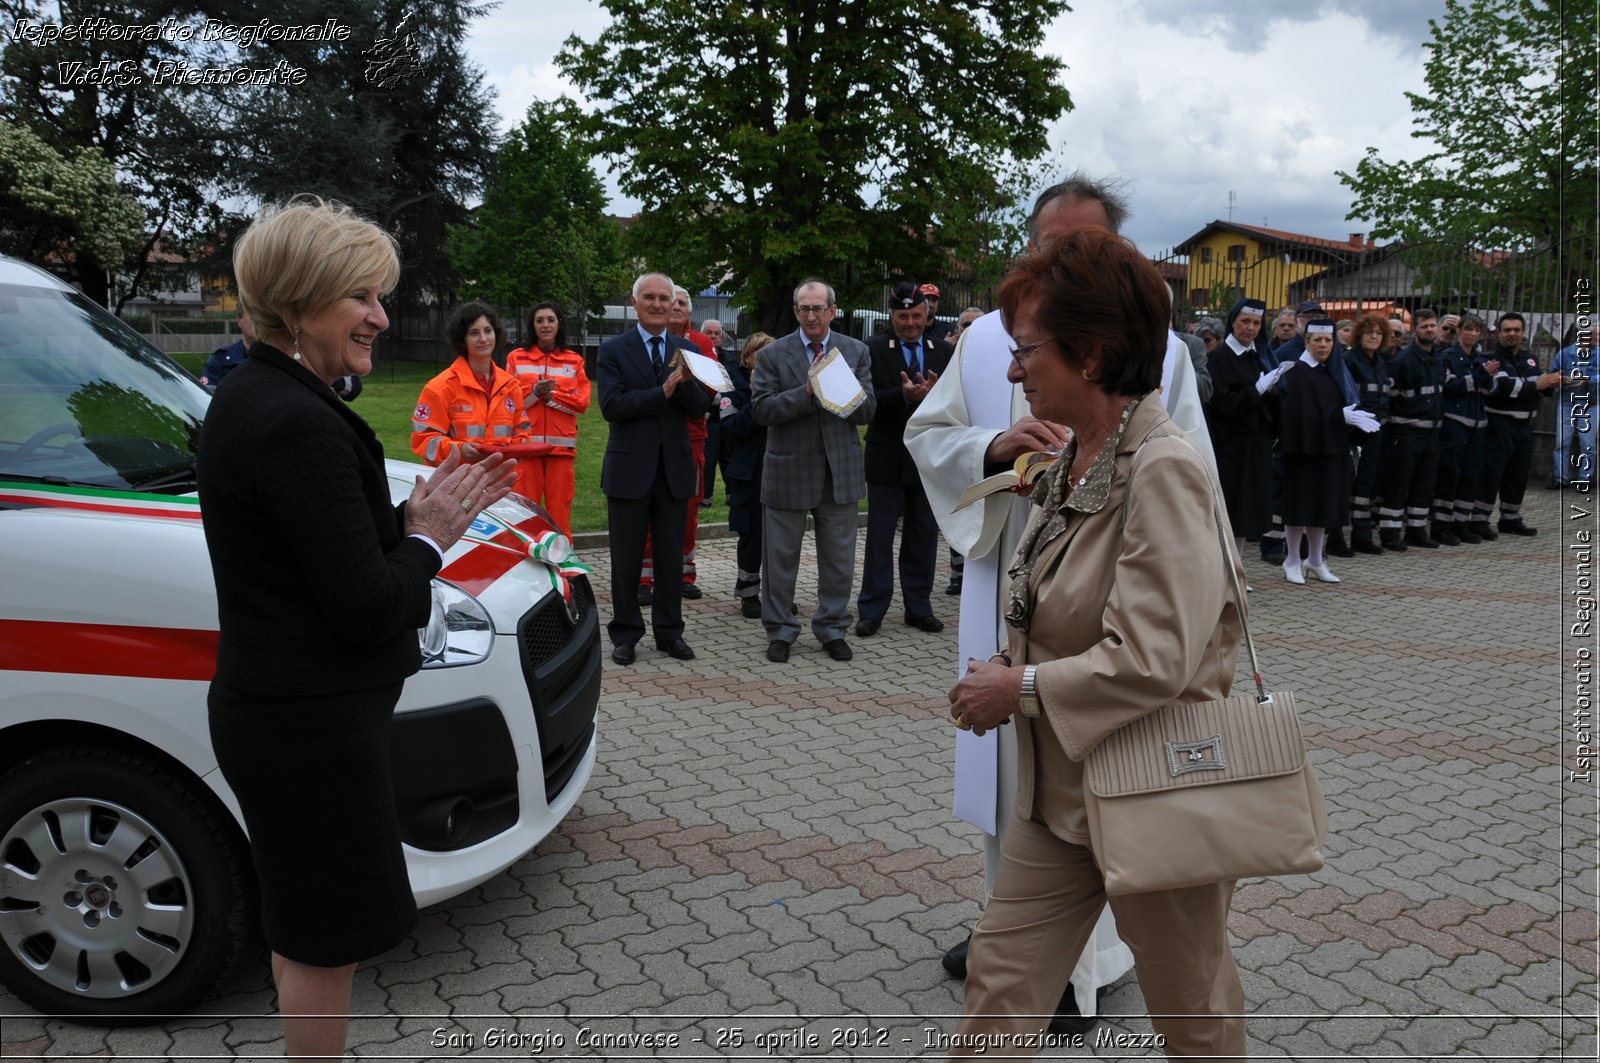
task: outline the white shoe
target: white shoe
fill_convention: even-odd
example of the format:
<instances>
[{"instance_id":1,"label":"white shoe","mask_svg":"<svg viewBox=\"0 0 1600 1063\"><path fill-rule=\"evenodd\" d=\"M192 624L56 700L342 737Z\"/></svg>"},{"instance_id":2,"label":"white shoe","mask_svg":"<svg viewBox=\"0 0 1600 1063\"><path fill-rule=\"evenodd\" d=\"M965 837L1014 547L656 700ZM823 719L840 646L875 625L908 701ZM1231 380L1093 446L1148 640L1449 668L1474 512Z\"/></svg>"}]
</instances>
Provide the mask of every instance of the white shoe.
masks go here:
<instances>
[{"instance_id":1,"label":"white shoe","mask_svg":"<svg viewBox=\"0 0 1600 1063\"><path fill-rule=\"evenodd\" d=\"M1245 587L1246 593L1253 593L1253 586L1247 583Z\"/></svg>"},{"instance_id":2,"label":"white shoe","mask_svg":"<svg viewBox=\"0 0 1600 1063\"><path fill-rule=\"evenodd\" d=\"M1305 585L1306 581L1300 565L1292 565L1286 562L1283 567L1286 580L1292 584L1299 585Z\"/></svg>"},{"instance_id":3,"label":"white shoe","mask_svg":"<svg viewBox=\"0 0 1600 1063\"><path fill-rule=\"evenodd\" d=\"M1333 574L1326 564L1318 565L1308 565L1305 566L1305 571L1309 573L1318 580L1325 583L1339 583L1342 581L1338 577Z\"/></svg>"}]
</instances>

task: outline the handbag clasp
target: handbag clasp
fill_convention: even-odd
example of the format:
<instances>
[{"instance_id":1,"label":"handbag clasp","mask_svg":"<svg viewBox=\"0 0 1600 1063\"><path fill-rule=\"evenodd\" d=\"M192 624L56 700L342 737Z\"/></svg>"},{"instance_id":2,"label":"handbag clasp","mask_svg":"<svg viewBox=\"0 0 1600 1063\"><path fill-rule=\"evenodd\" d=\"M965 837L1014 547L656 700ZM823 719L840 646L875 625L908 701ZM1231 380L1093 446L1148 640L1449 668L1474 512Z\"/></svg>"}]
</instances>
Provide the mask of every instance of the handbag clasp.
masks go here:
<instances>
[{"instance_id":1,"label":"handbag clasp","mask_svg":"<svg viewBox=\"0 0 1600 1063\"><path fill-rule=\"evenodd\" d=\"M1214 734L1208 738L1193 742L1165 742L1170 774L1174 778L1194 771L1225 770L1227 764L1220 734Z\"/></svg>"}]
</instances>

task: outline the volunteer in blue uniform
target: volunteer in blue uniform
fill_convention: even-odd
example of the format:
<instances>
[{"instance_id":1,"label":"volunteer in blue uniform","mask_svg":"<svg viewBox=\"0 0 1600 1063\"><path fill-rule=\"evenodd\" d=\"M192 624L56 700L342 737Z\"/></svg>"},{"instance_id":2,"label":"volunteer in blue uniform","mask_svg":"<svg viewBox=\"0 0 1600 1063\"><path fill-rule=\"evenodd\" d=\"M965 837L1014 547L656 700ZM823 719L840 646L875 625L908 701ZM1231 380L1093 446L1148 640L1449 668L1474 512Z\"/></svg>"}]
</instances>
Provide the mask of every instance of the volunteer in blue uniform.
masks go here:
<instances>
[{"instance_id":1,"label":"volunteer in blue uniform","mask_svg":"<svg viewBox=\"0 0 1600 1063\"><path fill-rule=\"evenodd\" d=\"M1381 555L1384 551L1373 538L1379 497L1385 431L1382 427L1387 418L1390 400L1391 372L1388 357L1381 351L1389 331L1386 319L1375 313L1366 313L1353 325L1353 348L1343 352L1343 359L1356 384L1358 392L1358 408L1370 414L1379 422L1380 431L1361 443L1351 494L1352 551L1361 553Z\"/></svg>"},{"instance_id":2,"label":"volunteer in blue uniform","mask_svg":"<svg viewBox=\"0 0 1600 1063\"><path fill-rule=\"evenodd\" d=\"M1496 322L1496 344L1484 357L1485 368L1491 375L1491 387L1484 399L1488 416L1484 468L1475 515L1484 523L1473 528L1481 535L1489 529L1488 520L1498 495L1500 510L1497 532L1527 536L1538 534L1522 518L1521 509L1532 461L1533 421L1542 394L1560 385L1561 374L1541 374L1536 359L1524 347L1526 324L1522 314L1506 313ZM1491 529L1488 539L1498 537Z\"/></svg>"},{"instance_id":3,"label":"volunteer in blue uniform","mask_svg":"<svg viewBox=\"0 0 1600 1063\"><path fill-rule=\"evenodd\" d=\"M241 303L238 309L236 321L242 338L228 346L216 349L205 363L200 376L200 383L214 391L229 372L244 363L247 350L256 340L255 330L247 312Z\"/></svg>"},{"instance_id":4,"label":"volunteer in blue uniform","mask_svg":"<svg viewBox=\"0 0 1600 1063\"><path fill-rule=\"evenodd\" d=\"M1413 341L1397 353L1392 365L1393 386L1385 435L1383 466L1383 500L1379 509L1379 532L1382 543L1387 549L1402 550L1409 546L1434 549L1441 545L1427 534L1439 458L1439 426L1441 419L1445 365L1433 348L1437 329L1437 313L1424 307L1413 314Z\"/></svg>"},{"instance_id":5,"label":"volunteer in blue uniform","mask_svg":"<svg viewBox=\"0 0 1600 1063\"><path fill-rule=\"evenodd\" d=\"M1560 350L1550 368L1551 373L1560 376L1559 405L1552 476L1548 486L1554 488L1566 487L1572 480L1593 481L1596 435L1594 402L1595 394L1596 342L1600 340L1600 325L1577 337L1578 341Z\"/></svg>"},{"instance_id":6,"label":"volunteer in blue uniform","mask_svg":"<svg viewBox=\"0 0 1600 1063\"><path fill-rule=\"evenodd\" d=\"M1433 539L1447 545L1481 543L1482 537L1472 529L1477 493L1482 474L1484 441L1487 418L1482 394L1490 388L1490 377L1478 358L1480 340L1485 331L1483 319L1468 313L1457 320L1456 341L1440 352L1445 374L1438 470L1434 492Z\"/></svg>"}]
</instances>

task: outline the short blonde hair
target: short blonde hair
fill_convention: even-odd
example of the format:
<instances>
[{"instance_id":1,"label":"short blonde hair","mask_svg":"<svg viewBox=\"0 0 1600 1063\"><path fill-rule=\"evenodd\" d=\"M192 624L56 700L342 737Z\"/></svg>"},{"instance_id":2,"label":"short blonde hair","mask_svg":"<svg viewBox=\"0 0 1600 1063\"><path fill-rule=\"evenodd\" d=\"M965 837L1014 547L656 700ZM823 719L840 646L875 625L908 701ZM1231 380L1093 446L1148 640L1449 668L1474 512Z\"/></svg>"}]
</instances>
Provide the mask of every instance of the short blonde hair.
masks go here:
<instances>
[{"instance_id":1,"label":"short blonde hair","mask_svg":"<svg viewBox=\"0 0 1600 1063\"><path fill-rule=\"evenodd\" d=\"M362 284L376 284L380 292L391 291L399 277L397 246L393 237L346 205L312 196L299 196L282 205L264 207L234 247L233 262L240 300L260 333L289 333L291 320L330 304Z\"/></svg>"},{"instance_id":2,"label":"short blonde hair","mask_svg":"<svg viewBox=\"0 0 1600 1063\"><path fill-rule=\"evenodd\" d=\"M760 350L774 341L774 337L764 332L758 331L750 335L745 341L741 349L741 364L747 367L753 366L757 355Z\"/></svg>"}]
</instances>

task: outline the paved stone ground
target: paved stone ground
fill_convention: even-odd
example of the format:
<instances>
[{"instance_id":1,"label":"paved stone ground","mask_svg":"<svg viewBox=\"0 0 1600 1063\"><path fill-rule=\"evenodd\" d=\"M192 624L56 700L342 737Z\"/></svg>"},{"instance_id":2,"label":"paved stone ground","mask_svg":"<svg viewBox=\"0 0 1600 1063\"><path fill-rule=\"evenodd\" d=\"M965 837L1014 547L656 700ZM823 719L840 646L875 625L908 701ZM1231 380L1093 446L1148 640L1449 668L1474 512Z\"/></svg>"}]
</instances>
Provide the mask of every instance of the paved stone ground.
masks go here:
<instances>
[{"instance_id":1,"label":"paved stone ground","mask_svg":"<svg viewBox=\"0 0 1600 1063\"><path fill-rule=\"evenodd\" d=\"M576 811L556 833L507 873L424 915L414 940L357 971L351 1044L356 1055L378 1058L637 1058L850 1056L936 1059L927 1036L951 1031L963 995L938 962L978 916L982 877L977 832L950 818L952 732L942 708L955 654L953 598L935 602L951 627L934 637L892 622L840 666L804 635L788 665L768 664L759 622L741 619L734 600L732 540L708 541L701 550L703 600L685 604L696 661L680 664L650 649L628 670L607 665L598 768ZM1296 588L1252 558L1253 614L1267 677L1297 690L1333 819L1328 866L1316 876L1241 883L1230 922L1249 1003L1252 1055L1297 1059L1596 1058L1595 784L1570 784L1575 655L1589 640L1567 638L1562 609L1575 579L1554 493L1535 491L1528 511L1540 537L1334 563L1344 583ZM21 1015L21 1004L0 992L4 1056L162 1058L271 1055L282 1051L264 964L253 964L197 1015L158 1026L103 1030ZM1111 1033L1148 1033L1141 992L1129 975L1101 1003ZM1152 1051L1094 1045L1047 1054L1132 1059ZM626 1039L678 1036L676 1048ZM801 614L815 603L802 581Z\"/></svg>"}]
</instances>

